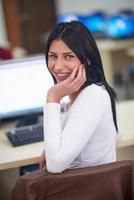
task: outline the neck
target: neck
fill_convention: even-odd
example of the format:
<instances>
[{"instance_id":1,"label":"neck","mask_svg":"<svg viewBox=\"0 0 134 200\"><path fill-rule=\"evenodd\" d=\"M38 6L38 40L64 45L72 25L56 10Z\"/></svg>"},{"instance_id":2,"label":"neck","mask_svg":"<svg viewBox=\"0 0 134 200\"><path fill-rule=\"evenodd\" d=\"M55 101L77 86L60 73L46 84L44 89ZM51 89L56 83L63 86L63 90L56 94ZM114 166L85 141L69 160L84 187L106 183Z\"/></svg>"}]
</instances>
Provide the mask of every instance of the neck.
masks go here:
<instances>
[{"instance_id":1,"label":"neck","mask_svg":"<svg viewBox=\"0 0 134 200\"><path fill-rule=\"evenodd\" d=\"M72 93L74 94L69 95L71 106L75 100L80 92L79 90L78 92Z\"/></svg>"}]
</instances>

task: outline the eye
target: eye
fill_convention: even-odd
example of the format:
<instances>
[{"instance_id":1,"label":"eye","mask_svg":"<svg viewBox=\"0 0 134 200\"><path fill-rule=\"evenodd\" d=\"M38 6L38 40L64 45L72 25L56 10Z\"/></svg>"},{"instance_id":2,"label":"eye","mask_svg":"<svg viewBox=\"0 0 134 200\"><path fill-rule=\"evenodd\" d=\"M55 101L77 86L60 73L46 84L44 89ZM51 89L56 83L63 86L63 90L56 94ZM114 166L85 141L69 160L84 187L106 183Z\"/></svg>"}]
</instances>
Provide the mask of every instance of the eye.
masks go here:
<instances>
[{"instance_id":1,"label":"eye","mask_svg":"<svg viewBox=\"0 0 134 200\"><path fill-rule=\"evenodd\" d=\"M64 57L68 60L72 59L76 56L72 55L67 55Z\"/></svg>"},{"instance_id":2,"label":"eye","mask_svg":"<svg viewBox=\"0 0 134 200\"><path fill-rule=\"evenodd\" d=\"M48 58L52 60L56 60L57 58L58 57L54 54L48 54Z\"/></svg>"}]
</instances>

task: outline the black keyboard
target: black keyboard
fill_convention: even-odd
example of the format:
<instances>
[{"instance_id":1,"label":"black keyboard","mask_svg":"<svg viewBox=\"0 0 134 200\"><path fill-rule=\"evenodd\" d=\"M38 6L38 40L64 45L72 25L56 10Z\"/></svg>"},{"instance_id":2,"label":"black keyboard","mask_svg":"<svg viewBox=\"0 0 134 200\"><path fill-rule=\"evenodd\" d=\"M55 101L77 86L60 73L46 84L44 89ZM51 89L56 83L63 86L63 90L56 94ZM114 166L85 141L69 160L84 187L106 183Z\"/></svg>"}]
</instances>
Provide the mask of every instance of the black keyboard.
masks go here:
<instances>
[{"instance_id":1,"label":"black keyboard","mask_svg":"<svg viewBox=\"0 0 134 200\"><path fill-rule=\"evenodd\" d=\"M12 145L16 147L17 146L24 145L37 142L45 140L44 139L43 128L43 124L41 123L39 124L35 124L22 127L16 127L16 128L11 130L6 133L6 134Z\"/></svg>"}]
</instances>

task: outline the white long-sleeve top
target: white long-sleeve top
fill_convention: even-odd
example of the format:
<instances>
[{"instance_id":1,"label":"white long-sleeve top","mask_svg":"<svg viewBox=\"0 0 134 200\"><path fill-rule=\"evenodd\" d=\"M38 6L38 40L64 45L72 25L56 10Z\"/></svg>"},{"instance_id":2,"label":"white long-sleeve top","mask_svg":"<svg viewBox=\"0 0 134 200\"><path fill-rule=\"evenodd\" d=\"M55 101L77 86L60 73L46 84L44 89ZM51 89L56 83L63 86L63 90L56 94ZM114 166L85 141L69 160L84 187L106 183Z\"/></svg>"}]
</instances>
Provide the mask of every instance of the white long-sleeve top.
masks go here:
<instances>
[{"instance_id":1,"label":"white long-sleeve top","mask_svg":"<svg viewBox=\"0 0 134 200\"><path fill-rule=\"evenodd\" d=\"M92 84L81 91L77 98L65 114L64 119L61 120L60 104L56 103L47 103L44 108L44 139L45 143L46 165L48 171L54 173L60 173L66 169L71 168L79 168L98 165L113 162L116 160L116 137L117 133L114 125L111 107L111 103L109 95L104 87Z\"/></svg>"}]
</instances>

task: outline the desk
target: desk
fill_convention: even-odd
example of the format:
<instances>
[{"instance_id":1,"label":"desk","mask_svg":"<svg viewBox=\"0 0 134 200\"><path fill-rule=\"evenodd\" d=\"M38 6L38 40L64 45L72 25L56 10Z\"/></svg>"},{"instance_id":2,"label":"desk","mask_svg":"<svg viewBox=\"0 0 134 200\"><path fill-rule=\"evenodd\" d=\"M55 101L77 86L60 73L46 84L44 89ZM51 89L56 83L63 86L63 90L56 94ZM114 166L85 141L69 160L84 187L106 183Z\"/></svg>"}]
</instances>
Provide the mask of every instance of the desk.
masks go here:
<instances>
[{"instance_id":1,"label":"desk","mask_svg":"<svg viewBox=\"0 0 134 200\"><path fill-rule=\"evenodd\" d=\"M15 126L15 124L9 124L7 125L9 126L5 125L0 129L0 179L0 199L9 200L10 192L12 188L19 176L19 173L18 168L21 166L29 165L31 164L38 163L39 157L41 153L44 148L44 142L40 142L32 144L22 146L18 147L12 147L10 143L5 135L5 131ZM119 159L121 161L124 157L124 152L128 151L127 152L126 157L129 159L131 153L131 157L134 157L134 127L133 123L134 117L134 100L131 101L123 102L122 102L117 105L117 112L119 125L122 129L123 133L121 140L118 142L117 146L117 154L120 154ZM130 147L129 151L125 149L125 150L122 151L122 149L127 148L128 148Z\"/></svg>"},{"instance_id":2,"label":"desk","mask_svg":"<svg viewBox=\"0 0 134 200\"><path fill-rule=\"evenodd\" d=\"M5 132L9 129L13 128L16 125L12 124L5 125L7 124L5 124L0 131L0 170L14 168L31 164L36 163L38 162L39 158L44 147L44 142L39 142L27 145L16 147L12 147L10 143L5 134Z\"/></svg>"},{"instance_id":3,"label":"desk","mask_svg":"<svg viewBox=\"0 0 134 200\"><path fill-rule=\"evenodd\" d=\"M131 58L127 55L126 50L129 48L134 46L134 39L115 40L108 39L105 39L103 40L96 40L98 47L100 51L101 56L103 65L106 78L109 84L113 87L114 87L114 79L113 81L114 74L115 72L119 72L120 71L124 68L129 64L131 63Z\"/></svg>"},{"instance_id":4,"label":"desk","mask_svg":"<svg viewBox=\"0 0 134 200\"><path fill-rule=\"evenodd\" d=\"M15 168L22 166L31 164L36 163L38 162L39 158L44 147L44 142L40 142L22 146L18 147L12 147L9 141L4 133L5 133L5 131L14 126L14 124L10 124L7 126L3 126L3 127L0 132L0 170ZM123 134L121 139L117 145L117 148L125 147L134 145L134 127L133 123L134 117L134 100L130 101L129 101L118 103L117 108L118 122L120 127L121 127Z\"/></svg>"}]
</instances>

